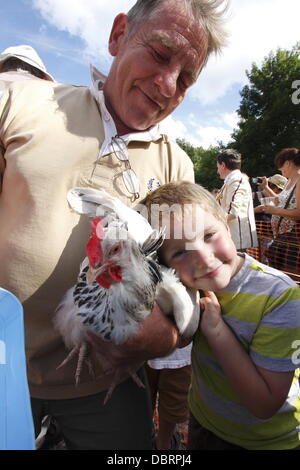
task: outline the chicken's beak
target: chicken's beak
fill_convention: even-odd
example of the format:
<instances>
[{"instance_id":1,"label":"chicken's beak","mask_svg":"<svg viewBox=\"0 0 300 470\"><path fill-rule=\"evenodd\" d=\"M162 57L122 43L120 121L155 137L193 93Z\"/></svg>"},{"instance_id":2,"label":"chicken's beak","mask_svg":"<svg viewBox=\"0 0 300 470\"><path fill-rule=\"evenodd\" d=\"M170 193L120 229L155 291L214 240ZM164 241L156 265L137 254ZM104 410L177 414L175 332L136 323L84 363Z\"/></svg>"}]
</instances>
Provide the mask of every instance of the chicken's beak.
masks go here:
<instances>
[{"instance_id":1,"label":"chicken's beak","mask_svg":"<svg viewBox=\"0 0 300 470\"><path fill-rule=\"evenodd\" d=\"M97 268L93 268L93 267L89 265L89 268L86 274L86 279L88 284L91 284L96 280L98 276L104 272L107 268L107 266L105 265L101 265L101 266Z\"/></svg>"}]
</instances>

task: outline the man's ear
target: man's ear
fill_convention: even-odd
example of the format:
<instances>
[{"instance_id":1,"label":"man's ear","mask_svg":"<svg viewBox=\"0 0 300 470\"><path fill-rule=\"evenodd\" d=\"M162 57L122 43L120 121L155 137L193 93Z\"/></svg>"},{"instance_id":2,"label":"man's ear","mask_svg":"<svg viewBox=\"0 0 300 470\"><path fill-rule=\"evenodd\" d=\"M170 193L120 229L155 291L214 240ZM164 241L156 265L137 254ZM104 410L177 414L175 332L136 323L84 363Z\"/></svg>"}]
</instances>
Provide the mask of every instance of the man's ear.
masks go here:
<instances>
[{"instance_id":1,"label":"man's ear","mask_svg":"<svg viewBox=\"0 0 300 470\"><path fill-rule=\"evenodd\" d=\"M114 57L116 56L119 50L121 42L122 42L123 38L127 35L128 29L128 23L127 16L123 13L119 13L116 17L113 24L110 35L109 40L108 47L110 54Z\"/></svg>"}]
</instances>

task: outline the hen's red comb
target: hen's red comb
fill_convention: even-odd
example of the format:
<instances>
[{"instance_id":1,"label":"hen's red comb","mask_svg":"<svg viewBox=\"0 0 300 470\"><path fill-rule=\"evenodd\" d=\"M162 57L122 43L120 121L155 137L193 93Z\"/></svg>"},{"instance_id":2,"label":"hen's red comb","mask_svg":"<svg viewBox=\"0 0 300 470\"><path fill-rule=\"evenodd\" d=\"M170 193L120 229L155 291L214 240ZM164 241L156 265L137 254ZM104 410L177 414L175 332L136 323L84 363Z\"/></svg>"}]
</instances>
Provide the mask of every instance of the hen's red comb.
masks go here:
<instances>
[{"instance_id":1,"label":"hen's red comb","mask_svg":"<svg viewBox=\"0 0 300 470\"><path fill-rule=\"evenodd\" d=\"M98 262L102 262L103 258L101 247L101 243L104 234L103 229L101 222L102 222L102 217L95 217L91 222L91 228L90 237L86 245L86 250L87 256L91 265L94 266Z\"/></svg>"}]
</instances>

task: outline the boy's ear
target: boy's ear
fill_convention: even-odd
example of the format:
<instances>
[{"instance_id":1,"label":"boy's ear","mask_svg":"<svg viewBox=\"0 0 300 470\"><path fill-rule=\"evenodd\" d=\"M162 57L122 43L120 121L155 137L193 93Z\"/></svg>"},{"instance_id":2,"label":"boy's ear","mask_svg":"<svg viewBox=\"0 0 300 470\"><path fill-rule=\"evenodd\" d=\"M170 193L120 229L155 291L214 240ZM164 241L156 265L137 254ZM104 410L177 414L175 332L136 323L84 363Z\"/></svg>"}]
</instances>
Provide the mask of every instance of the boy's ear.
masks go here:
<instances>
[{"instance_id":1,"label":"boy's ear","mask_svg":"<svg viewBox=\"0 0 300 470\"><path fill-rule=\"evenodd\" d=\"M127 16L123 13L119 13L121 14L117 15L114 21L111 31L108 44L108 48L111 55L114 57L116 56L119 50L121 44L128 31L128 23Z\"/></svg>"}]
</instances>

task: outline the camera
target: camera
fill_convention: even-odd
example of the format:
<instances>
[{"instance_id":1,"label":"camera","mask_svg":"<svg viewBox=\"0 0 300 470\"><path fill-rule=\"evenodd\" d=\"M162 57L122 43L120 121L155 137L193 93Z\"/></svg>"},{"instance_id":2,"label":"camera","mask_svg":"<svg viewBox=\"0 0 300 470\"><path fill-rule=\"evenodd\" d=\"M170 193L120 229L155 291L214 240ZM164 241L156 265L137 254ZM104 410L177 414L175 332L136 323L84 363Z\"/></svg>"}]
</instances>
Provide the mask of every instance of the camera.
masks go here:
<instances>
[{"instance_id":1,"label":"camera","mask_svg":"<svg viewBox=\"0 0 300 470\"><path fill-rule=\"evenodd\" d=\"M257 177L256 177L252 178L251 179L252 183L258 184L259 182L260 184L261 178Z\"/></svg>"}]
</instances>

